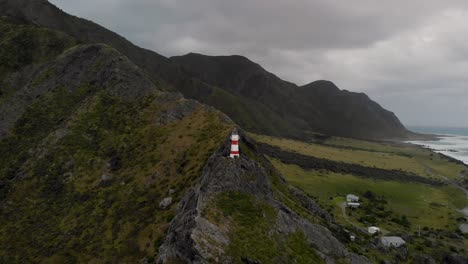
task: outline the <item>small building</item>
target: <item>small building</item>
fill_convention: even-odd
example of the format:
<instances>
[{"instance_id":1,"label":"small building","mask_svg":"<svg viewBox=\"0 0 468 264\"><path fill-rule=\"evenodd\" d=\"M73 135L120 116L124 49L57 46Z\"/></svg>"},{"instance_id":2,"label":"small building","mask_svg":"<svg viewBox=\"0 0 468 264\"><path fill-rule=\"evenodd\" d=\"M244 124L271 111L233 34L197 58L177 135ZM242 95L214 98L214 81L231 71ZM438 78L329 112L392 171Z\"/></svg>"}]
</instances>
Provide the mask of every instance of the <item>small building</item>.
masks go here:
<instances>
[{"instance_id":1,"label":"small building","mask_svg":"<svg viewBox=\"0 0 468 264\"><path fill-rule=\"evenodd\" d=\"M381 240L382 244L387 247L399 247L407 243L400 237L394 236L385 236L381 238Z\"/></svg>"},{"instance_id":2,"label":"small building","mask_svg":"<svg viewBox=\"0 0 468 264\"><path fill-rule=\"evenodd\" d=\"M373 226L369 227L368 228L368 233L370 234L374 234L380 232L380 228Z\"/></svg>"},{"instance_id":3,"label":"small building","mask_svg":"<svg viewBox=\"0 0 468 264\"><path fill-rule=\"evenodd\" d=\"M353 241L354 242L356 238L357 237L353 234L350 234L350 241Z\"/></svg>"},{"instance_id":4,"label":"small building","mask_svg":"<svg viewBox=\"0 0 468 264\"><path fill-rule=\"evenodd\" d=\"M347 207L354 208L358 208L360 205L360 203L354 202L347 202Z\"/></svg>"},{"instance_id":5,"label":"small building","mask_svg":"<svg viewBox=\"0 0 468 264\"><path fill-rule=\"evenodd\" d=\"M351 194L348 194L346 197L346 201L349 203L354 202L356 203L359 202L359 197L355 195Z\"/></svg>"}]
</instances>

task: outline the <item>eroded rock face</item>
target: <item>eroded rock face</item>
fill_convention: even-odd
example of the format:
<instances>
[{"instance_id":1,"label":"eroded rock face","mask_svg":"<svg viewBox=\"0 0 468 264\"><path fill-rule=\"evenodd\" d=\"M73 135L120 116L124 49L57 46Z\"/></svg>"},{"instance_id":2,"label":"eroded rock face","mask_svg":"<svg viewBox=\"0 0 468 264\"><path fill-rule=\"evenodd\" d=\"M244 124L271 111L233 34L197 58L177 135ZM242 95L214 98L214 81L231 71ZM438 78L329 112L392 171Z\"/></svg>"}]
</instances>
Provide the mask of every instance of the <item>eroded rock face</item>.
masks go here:
<instances>
[{"instance_id":1,"label":"eroded rock face","mask_svg":"<svg viewBox=\"0 0 468 264\"><path fill-rule=\"evenodd\" d=\"M371 263L367 258L349 253L345 247L339 242L327 228L321 225L312 223L295 212L275 198L275 192L269 177L273 167L264 167L264 162L269 162L259 156L259 162L242 153L248 145L253 146L249 139L242 135L241 156L235 159L228 158L230 142L227 140L219 150L211 156L204 169L200 183L187 193L179 205L178 214L172 222L164 242L159 251L157 263L168 263L177 260L187 263L230 263L234 261L225 251L230 242L229 226L220 226L206 219L203 213L206 208L213 205L211 201L219 194L234 191L249 194L271 206L276 212L276 221L270 232L284 236L300 231L304 233L307 241L327 263L334 263L338 259L347 259L349 263ZM312 214L319 214L324 213L310 204ZM256 155L255 149L250 149L254 156ZM308 198L303 194L302 199L306 200ZM326 222L332 220L329 218L325 217ZM258 261L254 259L249 261Z\"/></svg>"}]
</instances>

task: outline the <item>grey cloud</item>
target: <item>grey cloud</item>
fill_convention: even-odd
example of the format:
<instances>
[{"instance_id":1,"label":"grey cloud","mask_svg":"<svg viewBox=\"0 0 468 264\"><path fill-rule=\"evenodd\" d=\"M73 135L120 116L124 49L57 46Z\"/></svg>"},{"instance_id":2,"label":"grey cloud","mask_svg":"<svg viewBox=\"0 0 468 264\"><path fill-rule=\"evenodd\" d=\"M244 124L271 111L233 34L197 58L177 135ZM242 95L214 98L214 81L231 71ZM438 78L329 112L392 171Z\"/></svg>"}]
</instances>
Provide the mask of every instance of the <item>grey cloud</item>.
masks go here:
<instances>
[{"instance_id":1,"label":"grey cloud","mask_svg":"<svg viewBox=\"0 0 468 264\"><path fill-rule=\"evenodd\" d=\"M118 0L50 0L67 12L90 19L115 31L139 45L167 56L196 52L213 55L226 54L241 54L250 58L284 79L302 84L318 79L329 79L335 81L340 88L365 92L399 116L405 124L451 125L468 126L468 121L464 115L467 111L468 55L468 2L456 0L442 1L438 0L388 1L362 0L240 0L236 1L222 0L136 0L132 1Z\"/></svg>"}]
</instances>

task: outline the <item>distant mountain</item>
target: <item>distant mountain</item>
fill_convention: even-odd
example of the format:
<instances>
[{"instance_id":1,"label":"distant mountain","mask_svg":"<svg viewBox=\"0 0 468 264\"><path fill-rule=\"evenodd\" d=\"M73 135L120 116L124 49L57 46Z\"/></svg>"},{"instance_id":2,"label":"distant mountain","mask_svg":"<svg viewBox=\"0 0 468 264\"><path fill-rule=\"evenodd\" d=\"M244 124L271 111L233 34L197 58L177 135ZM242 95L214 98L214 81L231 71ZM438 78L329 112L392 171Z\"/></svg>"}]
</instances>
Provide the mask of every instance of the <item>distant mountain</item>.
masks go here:
<instances>
[{"instance_id":1,"label":"distant mountain","mask_svg":"<svg viewBox=\"0 0 468 264\"><path fill-rule=\"evenodd\" d=\"M260 66L241 56L207 56L196 54L167 58L151 51L137 47L122 37L90 21L69 15L44 0L0 0L0 13L64 32L84 43L104 43L115 48L147 72L153 80L165 82L170 87L183 93L186 97L195 99L218 108L247 130L273 135L306 138L311 132L316 132L349 137L378 139L387 138L404 138L411 135L394 114L384 109L365 95L339 90L333 83L325 81L314 82L301 87L285 81L266 71Z\"/></svg>"},{"instance_id":2,"label":"distant mountain","mask_svg":"<svg viewBox=\"0 0 468 264\"><path fill-rule=\"evenodd\" d=\"M279 121L274 123L278 126L276 131L265 128L269 133L277 133L281 135L297 135L304 136L311 131L334 135L362 138L391 138L406 137L408 132L395 115L383 108L363 93L355 93L340 89L330 81L316 81L303 86L298 86L292 83L284 81L265 70L259 65L241 56L208 56L190 53L184 56L171 57L172 61L179 63L187 74L193 77L222 88L232 94L242 98L248 98L258 108L262 107L269 110L271 114ZM209 102L210 95L203 94L195 98L204 102Z\"/></svg>"}]
</instances>

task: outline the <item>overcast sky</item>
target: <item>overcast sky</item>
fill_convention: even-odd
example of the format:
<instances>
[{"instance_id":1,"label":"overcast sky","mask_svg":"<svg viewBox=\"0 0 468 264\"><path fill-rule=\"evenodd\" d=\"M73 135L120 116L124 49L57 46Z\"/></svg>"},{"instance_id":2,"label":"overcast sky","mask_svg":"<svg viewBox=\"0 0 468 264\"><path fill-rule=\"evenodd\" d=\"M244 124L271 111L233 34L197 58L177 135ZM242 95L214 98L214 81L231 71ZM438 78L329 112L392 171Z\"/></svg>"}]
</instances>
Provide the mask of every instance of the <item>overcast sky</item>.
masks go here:
<instances>
[{"instance_id":1,"label":"overcast sky","mask_svg":"<svg viewBox=\"0 0 468 264\"><path fill-rule=\"evenodd\" d=\"M237 54L246 56L283 79L302 85L318 79L332 80L342 89L366 93L383 106L396 113L405 125L435 125L468 127L468 0L352 0L124 0L49 0L68 13L92 20L122 35L139 46L153 50L165 56L181 55L192 52L214 55L224 55Z\"/></svg>"}]
</instances>

